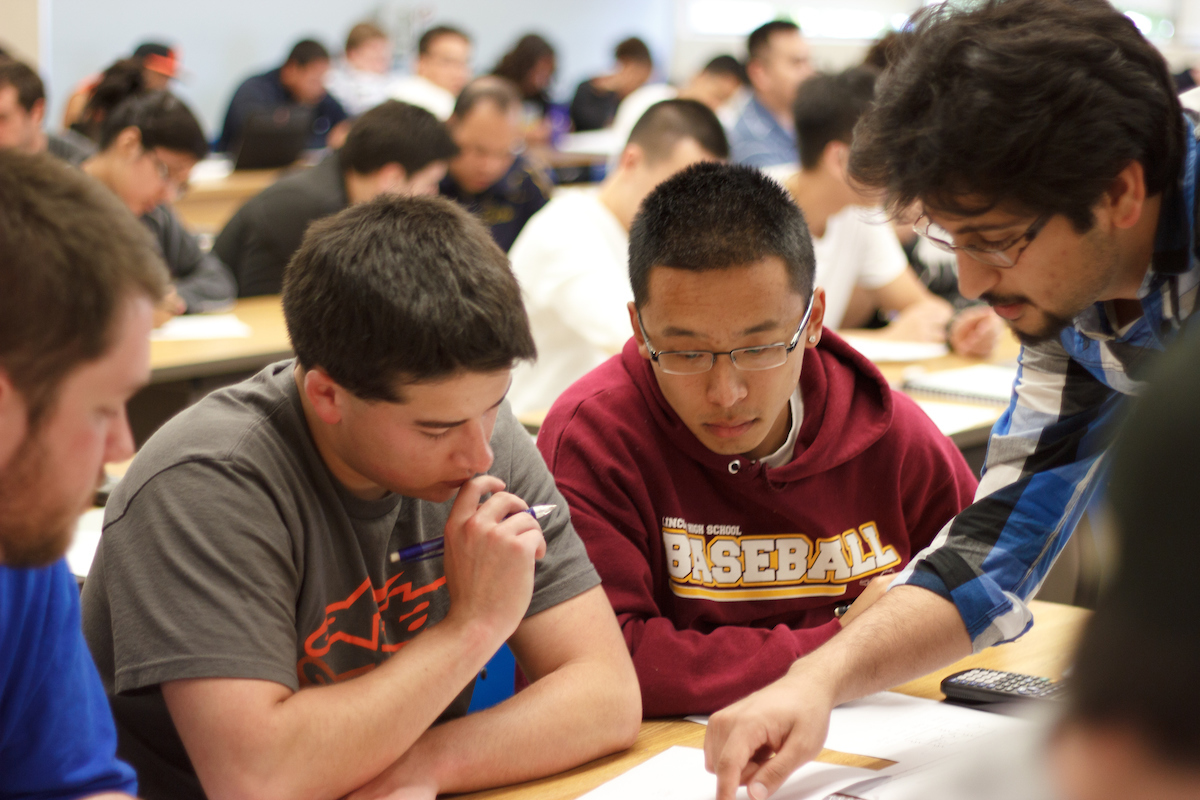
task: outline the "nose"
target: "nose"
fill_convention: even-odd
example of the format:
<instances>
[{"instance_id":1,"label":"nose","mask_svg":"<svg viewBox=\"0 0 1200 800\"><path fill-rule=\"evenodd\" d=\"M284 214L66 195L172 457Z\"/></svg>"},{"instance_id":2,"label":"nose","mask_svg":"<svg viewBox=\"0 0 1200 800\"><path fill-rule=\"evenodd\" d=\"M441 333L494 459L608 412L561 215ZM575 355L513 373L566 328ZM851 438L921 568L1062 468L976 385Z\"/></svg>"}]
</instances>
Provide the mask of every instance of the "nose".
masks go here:
<instances>
[{"instance_id":1,"label":"nose","mask_svg":"<svg viewBox=\"0 0 1200 800\"><path fill-rule=\"evenodd\" d=\"M733 364L728 355L717 355L711 370L707 373L707 399L715 405L725 408L732 407L745 398L747 391L741 372Z\"/></svg>"},{"instance_id":2,"label":"nose","mask_svg":"<svg viewBox=\"0 0 1200 800\"><path fill-rule=\"evenodd\" d=\"M133 438L127 415L123 407L118 417L113 423L108 433L103 459L105 463L124 461L132 457L135 451Z\"/></svg>"},{"instance_id":3,"label":"nose","mask_svg":"<svg viewBox=\"0 0 1200 800\"><path fill-rule=\"evenodd\" d=\"M492 465L494 458L494 454L490 444L490 435L482 420L473 420L463 425L461 429L462 437L455 455L457 462L471 472L476 473L486 472Z\"/></svg>"},{"instance_id":4,"label":"nose","mask_svg":"<svg viewBox=\"0 0 1200 800\"><path fill-rule=\"evenodd\" d=\"M960 252L956 254L958 274L959 292L967 299L973 300L978 298L997 284L999 280L998 270L982 263L968 255Z\"/></svg>"}]
</instances>

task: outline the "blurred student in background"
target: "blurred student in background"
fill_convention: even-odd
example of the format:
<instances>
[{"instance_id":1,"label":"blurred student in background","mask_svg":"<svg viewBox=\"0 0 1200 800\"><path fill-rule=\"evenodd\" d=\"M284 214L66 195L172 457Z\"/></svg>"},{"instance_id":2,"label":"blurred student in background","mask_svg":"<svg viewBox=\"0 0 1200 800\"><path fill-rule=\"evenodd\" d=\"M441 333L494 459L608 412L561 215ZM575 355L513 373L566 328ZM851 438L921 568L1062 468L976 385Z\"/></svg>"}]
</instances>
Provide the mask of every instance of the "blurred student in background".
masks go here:
<instances>
[{"instance_id":1,"label":"blurred student in background","mask_svg":"<svg viewBox=\"0 0 1200 800\"><path fill-rule=\"evenodd\" d=\"M549 143L553 127L547 117L552 102L548 90L553 79L557 63L556 51L547 40L536 34L527 34L520 39L513 48L504 55L493 70L492 74L510 81L518 88L523 104L522 127L527 142L534 145Z\"/></svg>"},{"instance_id":2,"label":"blurred student in background","mask_svg":"<svg viewBox=\"0 0 1200 800\"><path fill-rule=\"evenodd\" d=\"M329 71L325 78L325 88L343 107L350 116L356 116L388 99L392 62L392 44L385 31L373 23L362 22L353 26L347 36L343 56Z\"/></svg>"},{"instance_id":3,"label":"blurred student in background","mask_svg":"<svg viewBox=\"0 0 1200 800\"><path fill-rule=\"evenodd\" d=\"M33 69L20 61L0 57L0 149L14 149L28 153L48 152L58 158L77 166L95 152L95 144L74 131L66 131L61 134L44 131L46 101L43 81Z\"/></svg>"},{"instance_id":4,"label":"blurred student in background","mask_svg":"<svg viewBox=\"0 0 1200 800\"><path fill-rule=\"evenodd\" d=\"M428 29L421 37L418 44L418 55L413 75L400 77L391 86L391 97L424 108L432 113L440 120L446 121L453 112L455 101L471 77L472 44L469 36L458 28L442 25Z\"/></svg>"},{"instance_id":5,"label":"blurred student in background","mask_svg":"<svg viewBox=\"0 0 1200 800\"><path fill-rule=\"evenodd\" d=\"M575 131L585 131L605 128L611 125L620 103L633 92L643 86L648 80L653 70L653 61L648 46L638 37L630 37L620 42L615 49L616 68L613 72L586 80L578 86L570 107L571 120Z\"/></svg>"}]
</instances>

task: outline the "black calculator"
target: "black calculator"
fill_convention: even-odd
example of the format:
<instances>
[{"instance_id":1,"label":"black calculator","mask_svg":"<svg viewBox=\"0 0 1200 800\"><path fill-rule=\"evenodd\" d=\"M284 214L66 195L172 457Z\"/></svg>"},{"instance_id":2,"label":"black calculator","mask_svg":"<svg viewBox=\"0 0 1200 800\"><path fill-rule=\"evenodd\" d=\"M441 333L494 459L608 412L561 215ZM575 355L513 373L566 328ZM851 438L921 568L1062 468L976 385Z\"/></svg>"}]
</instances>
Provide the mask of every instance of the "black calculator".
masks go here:
<instances>
[{"instance_id":1,"label":"black calculator","mask_svg":"<svg viewBox=\"0 0 1200 800\"><path fill-rule=\"evenodd\" d=\"M995 703L1029 699L1048 700L1061 698L1064 684L1046 678L981 668L958 672L943 679L940 686L942 692L948 699L976 703Z\"/></svg>"}]
</instances>

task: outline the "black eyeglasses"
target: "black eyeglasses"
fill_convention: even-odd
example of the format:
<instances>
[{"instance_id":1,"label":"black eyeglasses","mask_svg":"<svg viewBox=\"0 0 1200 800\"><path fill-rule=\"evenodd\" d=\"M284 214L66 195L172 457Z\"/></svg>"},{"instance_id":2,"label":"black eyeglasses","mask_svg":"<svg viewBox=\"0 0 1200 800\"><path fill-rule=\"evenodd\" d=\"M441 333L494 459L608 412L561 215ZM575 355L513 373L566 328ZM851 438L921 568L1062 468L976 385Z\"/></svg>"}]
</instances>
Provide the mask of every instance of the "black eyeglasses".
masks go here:
<instances>
[{"instance_id":1,"label":"black eyeglasses","mask_svg":"<svg viewBox=\"0 0 1200 800\"><path fill-rule=\"evenodd\" d=\"M1025 250L1049 220L1050 215L1044 215L1036 219L1025 232L1005 242L985 247L974 245L955 245L949 232L922 214L913 225L913 230L939 249L949 253L964 252L973 259L987 265L1000 268L1009 268L1014 266ZM1014 255L1010 255L1009 250L1024 242Z\"/></svg>"},{"instance_id":2,"label":"black eyeglasses","mask_svg":"<svg viewBox=\"0 0 1200 800\"><path fill-rule=\"evenodd\" d=\"M790 354L797 346L811 316L814 292L809 301L803 317L789 342L741 348L723 352L703 351L656 351L651 344L638 310L637 320L651 358L665 373L680 375L700 374L709 371L714 366L716 355L728 355L735 368L746 371L761 371L776 368L785 364Z\"/></svg>"}]
</instances>

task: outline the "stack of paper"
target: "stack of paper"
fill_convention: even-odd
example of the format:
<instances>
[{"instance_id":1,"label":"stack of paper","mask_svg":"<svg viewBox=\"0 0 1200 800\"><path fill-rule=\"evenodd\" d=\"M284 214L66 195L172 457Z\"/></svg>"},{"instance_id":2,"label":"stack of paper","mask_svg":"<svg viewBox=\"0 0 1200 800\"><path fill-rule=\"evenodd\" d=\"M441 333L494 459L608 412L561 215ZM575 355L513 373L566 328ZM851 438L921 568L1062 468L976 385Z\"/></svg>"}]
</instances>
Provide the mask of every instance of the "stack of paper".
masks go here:
<instances>
[{"instance_id":1,"label":"stack of paper","mask_svg":"<svg viewBox=\"0 0 1200 800\"><path fill-rule=\"evenodd\" d=\"M944 356L950 352L944 343L899 341L857 336L844 336L844 340L875 364L923 361Z\"/></svg>"},{"instance_id":2,"label":"stack of paper","mask_svg":"<svg viewBox=\"0 0 1200 800\"><path fill-rule=\"evenodd\" d=\"M152 332L151 337L152 341L171 341L234 338L249 338L253 332L250 326L243 322L234 314L199 314L174 317Z\"/></svg>"}]
</instances>

